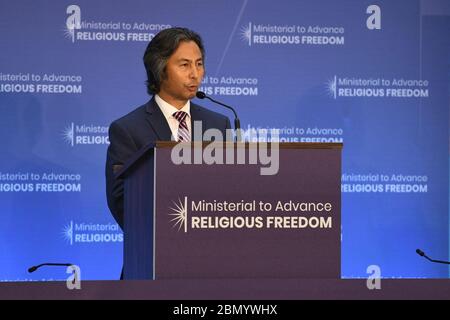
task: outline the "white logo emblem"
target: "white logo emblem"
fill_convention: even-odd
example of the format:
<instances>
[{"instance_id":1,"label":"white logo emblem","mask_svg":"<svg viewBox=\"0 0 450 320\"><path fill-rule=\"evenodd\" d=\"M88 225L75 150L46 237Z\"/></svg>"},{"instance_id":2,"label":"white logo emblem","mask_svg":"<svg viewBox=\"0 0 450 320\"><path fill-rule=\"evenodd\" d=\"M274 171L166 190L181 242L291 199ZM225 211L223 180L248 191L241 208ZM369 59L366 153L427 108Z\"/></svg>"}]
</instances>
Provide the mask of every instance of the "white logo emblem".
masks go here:
<instances>
[{"instance_id":1,"label":"white logo emblem","mask_svg":"<svg viewBox=\"0 0 450 320\"><path fill-rule=\"evenodd\" d=\"M71 244L69 245L73 245L73 221L69 221L71 222L66 226L64 228L62 234L63 232L63 237Z\"/></svg>"},{"instance_id":2,"label":"white logo emblem","mask_svg":"<svg viewBox=\"0 0 450 320\"><path fill-rule=\"evenodd\" d=\"M249 24L247 26L243 26L241 29L241 39L244 41L248 42L248 45L251 46L252 32L252 25L250 21Z\"/></svg>"},{"instance_id":3,"label":"white logo emblem","mask_svg":"<svg viewBox=\"0 0 450 320\"><path fill-rule=\"evenodd\" d=\"M337 77L335 74L334 78L330 79L326 84L328 94L336 99L337 95Z\"/></svg>"},{"instance_id":4,"label":"white logo emblem","mask_svg":"<svg viewBox=\"0 0 450 320\"><path fill-rule=\"evenodd\" d=\"M173 227L179 226L178 227L178 232L182 227L185 233L187 232L187 197L184 197L184 201L178 199L178 203L174 201L173 202L175 208L169 208L171 209L173 213L169 213L170 216L175 216L170 221L174 223Z\"/></svg>"},{"instance_id":5,"label":"white logo emblem","mask_svg":"<svg viewBox=\"0 0 450 320\"><path fill-rule=\"evenodd\" d=\"M73 147L74 145L74 123L71 123L70 125L65 128L62 134L63 135L63 139L69 144Z\"/></svg>"}]
</instances>

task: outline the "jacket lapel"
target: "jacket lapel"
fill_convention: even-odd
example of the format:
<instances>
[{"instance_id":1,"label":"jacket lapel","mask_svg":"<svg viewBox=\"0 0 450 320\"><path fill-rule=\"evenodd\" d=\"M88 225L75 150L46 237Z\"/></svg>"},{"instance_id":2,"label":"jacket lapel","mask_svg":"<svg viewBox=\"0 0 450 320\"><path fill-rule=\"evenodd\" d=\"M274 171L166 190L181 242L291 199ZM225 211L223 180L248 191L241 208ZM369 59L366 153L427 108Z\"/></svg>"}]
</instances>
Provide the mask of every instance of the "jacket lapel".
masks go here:
<instances>
[{"instance_id":1,"label":"jacket lapel","mask_svg":"<svg viewBox=\"0 0 450 320\"><path fill-rule=\"evenodd\" d=\"M197 121L202 121L202 131L201 136L203 137L205 130L206 130L204 121L203 121L201 113L201 109L196 105L191 102L190 110L191 120L191 132L192 140L195 140L194 127L194 122Z\"/></svg>"},{"instance_id":2,"label":"jacket lapel","mask_svg":"<svg viewBox=\"0 0 450 320\"><path fill-rule=\"evenodd\" d=\"M172 136L170 128L162 112L153 97L147 104L146 110L147 112L146 120L147 120L157 136L159 141L170 141Z\"/></svg>"}]
</instances>

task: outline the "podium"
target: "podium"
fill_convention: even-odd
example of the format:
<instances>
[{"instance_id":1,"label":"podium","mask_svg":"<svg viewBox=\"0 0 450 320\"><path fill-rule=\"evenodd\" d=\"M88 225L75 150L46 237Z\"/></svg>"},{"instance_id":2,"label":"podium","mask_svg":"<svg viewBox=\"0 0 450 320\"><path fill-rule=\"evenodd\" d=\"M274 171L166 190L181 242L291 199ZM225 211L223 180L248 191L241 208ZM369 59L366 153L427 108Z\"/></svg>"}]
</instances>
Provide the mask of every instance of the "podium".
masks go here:
<instances>
[{"instance_id":1,"label":"podium","mask_svg":"<svg viewBox=\"0 0 450 320\"><path fill-rule=\"evenodd\" d=\"M214 142L197 142L191 143L158 142L147 146L134 155L117 175L124 178L124 280L144 279L289 278L340 278L341 252L341 144L291 143L270 144Z\"/></svg>"}]
</instances>

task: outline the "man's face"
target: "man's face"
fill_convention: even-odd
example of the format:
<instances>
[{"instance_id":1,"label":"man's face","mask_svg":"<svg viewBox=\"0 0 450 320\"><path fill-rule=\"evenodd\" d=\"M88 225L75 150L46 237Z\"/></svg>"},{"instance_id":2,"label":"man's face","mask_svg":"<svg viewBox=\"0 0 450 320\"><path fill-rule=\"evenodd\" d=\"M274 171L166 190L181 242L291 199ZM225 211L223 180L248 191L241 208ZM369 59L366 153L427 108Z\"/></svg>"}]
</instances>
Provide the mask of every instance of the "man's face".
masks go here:
<instances>
[{"instance_id":1,"label":"man's face","mask_svg":"<svg viewBox=\"0 0 450 320\"><path fill-rule=\"evenodd\" d=\"M196 43L192 41L182 41L179 45L175 52L170 57L167 62L166 69L166 78L162 80L160 88L159 95L162 99L176 107L179 108L183 107L187 101L195 96L204 75L203 57L200 50Z\"/></svg>"}]
</instances>

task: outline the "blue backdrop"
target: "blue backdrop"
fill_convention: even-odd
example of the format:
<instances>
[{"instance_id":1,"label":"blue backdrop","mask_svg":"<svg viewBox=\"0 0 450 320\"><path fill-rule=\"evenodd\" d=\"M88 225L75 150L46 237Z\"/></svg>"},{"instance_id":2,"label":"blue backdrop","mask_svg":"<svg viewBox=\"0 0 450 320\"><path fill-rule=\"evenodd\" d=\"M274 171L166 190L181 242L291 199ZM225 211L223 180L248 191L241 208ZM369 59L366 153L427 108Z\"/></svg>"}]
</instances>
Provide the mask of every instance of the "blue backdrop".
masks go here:
<instances>
[{"instance_id":1,"label":"blue backdrop","mask_svg":"<svg viewBox=\"0 0 450 320\"><path fill-rule=\"evenodd\" d=\"M28 1L0 2L0 136L3 140L0 161L0 281L66 279L65 270L43 269L31 275L26 271L29 266L46 261L68 261L81 266L82 279L116 279L120 273L123 235L112 218L106 205L104 167L106 157L108 124L147 101L142 57L147 43L159 30L172 26L186 26L201 33L206 46L206 74L202 89L208 94L238 108L243 129L279 128L283 142L343 142L342 209L342 277L366 277L368 265L380 265L382 277L448 277L448 266L430 264L416 255L415 248L421 248L436 259L449 259L449 165L450 7L445 1L396 0L288 1L251 0L237 1L118 1ZM208 102L197 102L207 107L231 115Z\"/></svg>"}]
</instances>

